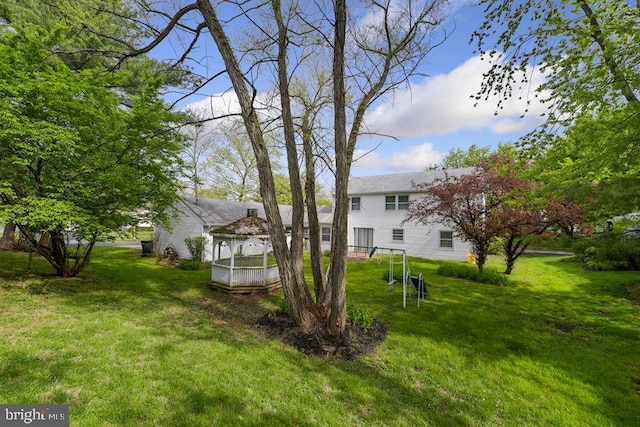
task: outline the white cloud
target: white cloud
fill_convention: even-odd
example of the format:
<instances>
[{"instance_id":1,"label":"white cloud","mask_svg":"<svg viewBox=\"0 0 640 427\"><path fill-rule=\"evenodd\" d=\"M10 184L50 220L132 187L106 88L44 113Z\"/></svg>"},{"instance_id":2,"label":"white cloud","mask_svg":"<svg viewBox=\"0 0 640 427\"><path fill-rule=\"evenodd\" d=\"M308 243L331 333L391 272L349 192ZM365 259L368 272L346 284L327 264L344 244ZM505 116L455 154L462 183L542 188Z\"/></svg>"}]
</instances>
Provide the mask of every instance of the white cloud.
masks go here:
<instances>
[{"instance_id":1,"label":"white cloud","mask_svg":"<svg viewBox=\"0 0 640 427\"><path fill-rule=\"evenodd\" d=\"M486 101L481 101L474 107L476 100L471 97L481 88L482 76L489 68L489 63L476 56L469 59L447 74L442 74L429 78L418 84L414 84L409 90L396 93L392 101L382 103L367 115L366 122L369 130L401 137L413 137L434 134L443 134L455 132L464 129L488 129L497 134L503 134L528 131L543 122L539 115L546 109L531 94L528 114L521 118L527 107L526 101L527 95L523 93L522 100L516 97L506 100L496 116L497 98L491 98ZM530 70L531 91L542 82L543 76L535 70Z\"/></svg>"},{"instance_id":2,"label":"white cloud","mask_svg":"<svg viewBox=\"0 0 640 427\"><path fill-rule=\"evenodd\" d=\"M428 166L436 164L442 161L444 157L442 153L435 151L432 143L422 143L424 144L410 146L403 150L395 151L388 155L384 155L379 151L366 152L365 150L359 149L355 151L354 156L355 162L353 166L358 169L366 169L383 168L395 171L406 171L423 170Z\"/></svg>"},{"instance_id":3,"label":"white cloud","mask_svg":"<svg viewBox=\"0 0 640 427\"><path fill-rule=\"evenodd\" d=\"M191 110L197 113L204 119L217 119L209 122L206 126L214 132L220 126L231 121L243 123L240 115L241 109L237 96L232 90L226 92L213 94L199 101L190 103L185 106L184 110ZM272 93L268 92L263 94L258 95L254 103L263 123L268 123L279 116L279 111L278 106L279 98L275 97ZM263 129L264 133L269 130Z\"/></svg>"},{"instance_id":4,"label":"white cloud","mask_svg":"<svg viewBox=\"0 0 640 427\"><path fill-rule=\"evenodd\" d=\"M217 117L229 114L240 113L240 106L237 97L233 91L222 93L220 93L209 96L202 100L188 104L185 108L185 110L190 109L198 112L209 118Z\"/></svg>"}]
</instances>

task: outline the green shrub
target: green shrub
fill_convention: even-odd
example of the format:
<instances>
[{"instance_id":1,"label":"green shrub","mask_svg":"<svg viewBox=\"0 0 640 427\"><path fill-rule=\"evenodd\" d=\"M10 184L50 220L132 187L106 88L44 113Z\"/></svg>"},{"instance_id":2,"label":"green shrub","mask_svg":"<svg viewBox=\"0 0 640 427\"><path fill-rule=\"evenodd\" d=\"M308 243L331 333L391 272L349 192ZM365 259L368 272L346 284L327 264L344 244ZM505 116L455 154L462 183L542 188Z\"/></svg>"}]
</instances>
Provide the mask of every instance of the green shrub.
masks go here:
<instances>
[{"instance_id":1,"label":"green shrub","mask_svg":"<svg viewBox=\"0 0 640 427\"><path fill-rule=\"evenodd\" d=\"M274 302L277 306L278 307L277 312L286 313L290 313L289 309L288 304L284 296L279 296Z\"/></svg>"},{"instance_id":2,"label":"green shrub","mask_svg":"<svg viewBox=\"0 0 640 427\"><path fill-rule=\"evenodd\" d=\"M458 264L449 263L441 265L437 270L436 273L442 276L459 278L486 284L504 286L508 285L510 282L506 275L491 271L483 271L482 273L475 267L464 264Z\"/></svg>"},{"instance_id":3,"label":"green shrub","mask_svg":"<svg viewBox=\"0 0 640 427\"><path fill-rule=\"evenodd\" d=\"M181 260L178 266L178 268L182 269L183 270L189 270L196 271L201 270L204 268L204 264L202 261L190 260Z\"/></svg>"},{"instance_id":4,"label":"green shrub","mask_svg":"<svg viewBox=\"0 0 640 427\"><path fill-rule=\"evenodd\" d=\"M594 238L585 238L574 244L573 249L578 259L589 269L602 271L625 270L640 270L640 238L638 237L615 233L603 233Z\"/></svg>"},{"instance_id":5,"label":"green shrub","mask_svg":"<svg viewBox=\"0 0 640 427\"><path fill-rule=\"evenodd\" d=\"M184 241L191 255L191 259L200 262L204 261L204 257L207 241L206 237L202 236L195 236L193 237L187 237Z\"/></svg>"},{"instance_id":6,"label":"green shrub","mask_svg":"<svg viewBox=\"0 0 640 427\"><path fill-rule=\"evenodd\" d=\"M361 306L355 303L351 302L347 302L346 307L346 311L347 319L353 323L362 327L366 329L372 325L373 321L373 317Z\"/></svg>"}]
</instances>

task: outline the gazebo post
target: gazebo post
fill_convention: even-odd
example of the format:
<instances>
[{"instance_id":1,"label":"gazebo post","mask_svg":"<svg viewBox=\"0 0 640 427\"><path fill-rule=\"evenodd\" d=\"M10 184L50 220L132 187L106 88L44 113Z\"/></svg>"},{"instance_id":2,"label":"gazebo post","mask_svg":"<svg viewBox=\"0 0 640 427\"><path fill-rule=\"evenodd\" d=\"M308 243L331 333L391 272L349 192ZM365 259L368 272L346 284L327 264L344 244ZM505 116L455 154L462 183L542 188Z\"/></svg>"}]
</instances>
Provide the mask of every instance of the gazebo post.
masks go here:
<instances>
[{"instance_id":1,"label":"gazebo post","mask_svg":"<svg viewBox=\"0 0 640 427\"><path fill-rule=\"evenodd\" d=\"M267 269L268 248L269 244L267 240L262 240L263 248L263 274L262 276L263 280L263 284L266 283Z\"/></svg>"},{"instance_id":2,"label":"gazebo post","mask_svg":"<svg viewBox=\"0 0 640 427\"><path fill-rule=\"evenodd\" d=\"M230 271L229 286L233 288L234 277L235 253L236 247L237 245L235 240L231 240L230 245L231 252L230 263Z\"/></svg>"},{"instance_id":3,"label":"gazebo post","mask_svg":"<svg viewBox=\"0 0 640 427\"><path fill-rule=\"evenodd\" d=\"M212 251L212 264L211 279L213 282L214 278L214 266L216 263L216 259L215 255L216 247L218 247L218 253L220 255L220 250L219 245L222 243L220 242L214 238L213 240L212 238L212 246L213 244ZM219 259L219 255L218 256L218 260Z\"/></svg>"}]
</instances>

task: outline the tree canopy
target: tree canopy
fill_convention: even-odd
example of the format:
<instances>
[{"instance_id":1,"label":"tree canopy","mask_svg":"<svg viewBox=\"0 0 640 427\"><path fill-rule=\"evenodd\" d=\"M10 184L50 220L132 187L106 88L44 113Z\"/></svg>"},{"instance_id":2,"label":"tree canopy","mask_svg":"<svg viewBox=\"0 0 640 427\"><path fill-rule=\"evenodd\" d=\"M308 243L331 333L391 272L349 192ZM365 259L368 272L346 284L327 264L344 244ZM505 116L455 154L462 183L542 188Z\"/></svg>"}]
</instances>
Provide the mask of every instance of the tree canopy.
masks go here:
<instances>
[{"instance_id":1,"label":"tree canopy","mask_svg":"<svg viewBox=\"0 0 640 427\"><path fill-rule=\"evenodd\" d=\"M479 3L485 7L485 21L472 37L478 42L478 52L492 59L492 69L484 77L484 83L478 98L494 93L505 98L512 96L527 96L529 79L532 67L537 67L546 77L545 82L536 89L537 95L550 104L547 125L568 125L582 113L609 109L613 105L625 103L637 103L640 87L640 6L628 0L612 0L604 2L592 2L588 0L483 0Z\"/></svg>"},{"instance_id":2,"label":"tree canopy","mask_svg":"<svg viewBox=\"0 0 640 427\"><path fill-rule=\"evenodd\" d=\"M503 236L507 275L512 271L516 260L528 246L528 237L542 233L555 225L564 223L573 224L582 220L582 213L575 203L559 198L550 198L539 195L539 185L524 175L529 165L511 155L494 155L480 161L479 165L470 172L457 176L445 171L445 177L436 179L432 182L414 184L414 190L426 194L410 204L406 217L404 222L415 222L429 225L443 222L451 227L458 236L470 242L476 257L478 269L482 271L488 255L491 240Z\"/></svg>"},{"instance_id":3,"label":"tree canopy","mask_svg":"<svg viewBox=\"0 0 640 427\"><path fill-rule=\"evenodd\" d=\"M420 70L428 54L446 36L446 32L439 33L446 2L439 0L395 2L391 1L359 3L340 0L329 2L272 1L259 3L234 2L219 4L204 0L196 0L183 5L160 2L141 2L136 4L159 19L146 21L161 24L148 44L132 53L147 52L173 34L186 40L178 62L190 59L206 34L216 45L220 68L209 72L210 79L222 78L233 89L257 165L261 198L264 205L286 300L295 323L305 330L316 328L340 336L345 328L348 183L354 153L366 111L384 95L405 84ZM331 151L320 161L328 161L325 167L335 175L335 205L331 247L332 259L328 274L323 267L320 246L320 228L316 217L315 168L321 149L315 144L319 139L300 136L304 129L296 99L319 99L305 96L295 89L301 73L309 69L304 65L320 57L325 58L330 65L320 98L330 99L331 114L325 130L332 128ZM285 163L291 190L292 212L291 241L287 242L278 208L274 170L263 131L272 122L281 130ZM305 209L308 213L314 297L305 279L303 253ZM266 119L260 115L260 97L266 84L275 94L274 115Z\"/></svg>"},{"instance_id":4,"label":"tree canopy","mask_svg":"<svg viewBox=\"0 0 640 427\"><path fill-rule=\"evenodd\" d=\"M494 94L501 96L503 100L510 96L538 97L548 105L547 121L543 126L525 137L521 142L538 164L536 171L557 194L568 194L590 206L593 219L627 213L640 208L639 184L640 168L638 160L640 131L640 3L629 0L612 0L604 2L585 0L484 0L480 2L485 8L485 21L473 36L481 54L491 60L492 68L484 77L483 86L476 98L480 100ZM544 83L531 92L530 75L537 70L545 75Z\"/></svg>"},{"instance_id":5,"label":"tree canopy","mask_svg":"<svg viewBox=\"0 0 640 427\"><path fill-rule=\"evenodd\" d=\"M176 161L181 145L181 137L169 129L176 116L167 112L157 92L162 81L152 80L130 97L130 107L123 107L115 87L122 76L99 69L73 70L54 52L67 35L64 27L56 26L49 32L41 28L28 25L0 32L0 217L15 223L40 254L51 263L59 275L72 276L80 272L89 260L93 244L107 233L133 223L139 219L137 211L145 208L147 217L156 221L167 220L166 211L176 202L178 185ZM68 249L69 239L79 241L73 254Z\"/></svg>"}]
</instances>

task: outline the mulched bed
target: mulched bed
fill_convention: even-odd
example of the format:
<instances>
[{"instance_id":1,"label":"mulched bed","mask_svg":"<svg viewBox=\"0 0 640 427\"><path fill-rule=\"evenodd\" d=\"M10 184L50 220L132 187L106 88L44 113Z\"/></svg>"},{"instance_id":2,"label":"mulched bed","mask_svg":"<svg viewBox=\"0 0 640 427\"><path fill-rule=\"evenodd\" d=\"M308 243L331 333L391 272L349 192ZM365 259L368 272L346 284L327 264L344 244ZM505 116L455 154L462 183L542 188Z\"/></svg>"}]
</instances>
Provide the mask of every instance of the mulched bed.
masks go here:
<instances>
[{"instance_id":1,"label":"mulched bed","mask_svg":"<svg viewBox=\"0 0 640 427\"><path fill-rule=\"evenodd\" d=\"M297 327L289 314L277 312L265 315L258 320L255 327L271 336L276 337L304 353L330 358L345 360L353 360L373 352L386 338L387 327L376 319L367 329L354 324L348 324L344 334L338 337L334 337L318 330L307 333L303 332Z\"/></svg>"}]
</instances>

